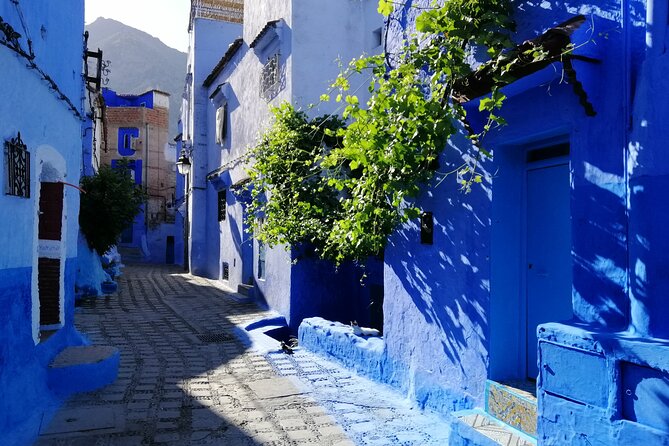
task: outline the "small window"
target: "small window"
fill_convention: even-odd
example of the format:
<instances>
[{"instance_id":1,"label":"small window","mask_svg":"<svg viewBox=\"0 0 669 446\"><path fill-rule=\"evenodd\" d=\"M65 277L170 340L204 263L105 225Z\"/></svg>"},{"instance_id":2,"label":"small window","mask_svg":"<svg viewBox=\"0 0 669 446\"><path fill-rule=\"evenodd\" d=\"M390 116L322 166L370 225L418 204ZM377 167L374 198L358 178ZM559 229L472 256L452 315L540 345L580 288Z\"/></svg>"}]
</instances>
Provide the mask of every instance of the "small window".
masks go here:
<instances>
[{"instance_id":1,"label":"small window","mask_svg":"<svg viewBox=\"0 0 669 446\"><path fill-rule=\"evenodd\" d=\"M226 139L227 133L228 107L226 102L226 104L218 108L216 112L216 144L220 145L224 145Z\"/></svg>"},{"instance_id":2,"label":"small window","mask_svg":"<svg viewBox=\"0 0 669 446\"><path fill-rule=\"evenodd\" d=\"M266 275L266 245L258 239L258 250L257 271L257 275L258 279L264 279ZM264 225L264 219L260 219L260 226Z\"/></svg>"},{"instance_id":3,"label":"small window","mask_svg":"<svg viewBox=\"0 0 669 446\"><path fill-rule=\"evenodd\" d=\"M383 31L381 27L380 27L371 32L373 33L372 42L372 47L375 48L382 45L383 43Z\"/></svg>"},{"instance_id":4,"label":"small window","mask_svg":"<svg viewBox=\"0 0 669 446\"><path fill-rule=\"evenodd\" d=\"M422 212L420 219L420 238L421 244L433 245L434 221L432 212Z\"/></svg>"},{"instance_id":5,"label":"small window","mask_svg":"<svg viewBox=\"0 0 669 446\"><path fill-rule=\"evenodd\" d=\"M279 63L279 54L277 53L269 58L263 67L260 78L260 96L267 101L269 101L275 97L280 90Z\"/></svg>"},{"instance_id":6,"label":"small window","mask_svg":"<svg viewBox=\"0 0 669 446\"><path fill-rule=\"evenodd\" d=\"M262 242L258 241L258 269L257 273L258 279L264 279L266 274L266 245Z\"/></svg>"},{"instance_id":7,"label":"small window","mask_svg":"<svg viewBox=\"0 0 669 446\"><path fill-rule=\"evenodd\" d=\"M229 263L225 262L223 262L221 266L221 270L222 280L229 280Z\"/></svg>"},{"instance_id":8,"label":"small window","mask_svg":"<svg viewBox=\"0 0 669 446\"><path fill-rule=\"evenodd\" d=\"M123 148L128 149L132 149L131 136L129 133L125 133L123 137Z\"/></svg>"},{"instance_id":9,"label":"small window","mask_svg":"<svg viewBox=\"0 0 669 446\"><path fill-rule=\"evenodd\" d=\"M218 192L218 222L226 220L227 204L227 189Z\"/></svg>"},{"instance_id":10,"label":"small window","mask_svg":"<svg viewBox=\"0 0 669 446\"><path fill-rule=\"evenodd\" d=\"M19 132L16 138L4 141L5 183L5 194L25 198L30 198L30 153L28 152L26 144L23 143Z\"/></svg>"}]
</instances>

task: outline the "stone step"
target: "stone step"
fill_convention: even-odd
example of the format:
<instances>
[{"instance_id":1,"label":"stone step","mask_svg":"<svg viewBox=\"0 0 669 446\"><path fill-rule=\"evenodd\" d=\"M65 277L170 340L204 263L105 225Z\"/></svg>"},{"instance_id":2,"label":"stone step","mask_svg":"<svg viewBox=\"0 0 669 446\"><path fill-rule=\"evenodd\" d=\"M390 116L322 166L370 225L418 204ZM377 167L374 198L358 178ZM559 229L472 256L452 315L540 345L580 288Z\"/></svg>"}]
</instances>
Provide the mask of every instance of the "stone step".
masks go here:
<instances>
[{"instance_id":1,"label":"stone step","mask_svg":"<svg viewBox=\"0 0 669 446\"><path fill-rule=\"evenodd\" d=\"M132 247L127 247L119 246L118 251L121 256L122 263L129 264L144 263L144 257L141 249Z\"/></svg>"},{"instance_id":2,"label":"stone step","mask_svg":"<svg viewBox=\"0 0 669 446\"><path fill-rule=\"evenodd\" d=\"M120 353L117 348L109 346L90 345L92 346L74 346L66 348L56 356L49 366L47 373L48 386L58 394L68 395L73 393L93 391L112 383L117 378L120 360Z\"/></svg>"},{"instance_id":3,"label":"stone step","mask_svg":"<svg viewBox=\"0 0 669 446\"><path fill-rule=\"evenodd\" d=\"M469 410L456 412L452 414L462 422L493 441L497 444L505 446L536 446L536 440L496 419L480 409Z\"/></svg>"},{"instance_id":4,"label":"stone step","mask_svg":"<svg viewBox=\"0 0 669 446\"><path fill-rule=\"evenodd\" d=\"M486 386L486 404L485 409L487 413L496 419L536 439L537 431L537 400L535 394L535 383L528 381L517 381L500 383L488 380Z\"/></svg>"},{"instance_id":5,"label":"stone step","mask_svg":"<svg viewBox=\"0 0 669 446\"><path fill-rule=\"evenodd\" d=\"M253 291L254 287L253 285L244 284L240 284L239 283L237 292L242 295L247 296L252 296Z\"/></svg>"}]
</instances>

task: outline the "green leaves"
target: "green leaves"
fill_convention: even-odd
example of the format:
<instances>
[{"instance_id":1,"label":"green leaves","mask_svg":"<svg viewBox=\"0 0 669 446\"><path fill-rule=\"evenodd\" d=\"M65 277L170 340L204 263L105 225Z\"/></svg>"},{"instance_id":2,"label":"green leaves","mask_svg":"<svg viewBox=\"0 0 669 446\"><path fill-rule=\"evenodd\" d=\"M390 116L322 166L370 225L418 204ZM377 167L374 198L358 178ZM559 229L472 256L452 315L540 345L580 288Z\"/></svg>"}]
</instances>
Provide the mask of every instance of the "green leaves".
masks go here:
<instances>
[{"instance_id":1,"label":"green leaves","mask_svg":"<svg viewBox=\"0 0 669 446\"><path fill-rule=\"evenodd\" d=\"M391 0L379 0L378 12L383 15L387 17L388 16L393 12L393 4Z\"/></svg>"},{"instance_id":2,"label":"green leaves","mask_svg":"<svg viewBox=\"0 0 669 446\"><path fill-rule=\"evenodd\" d=\"M484 47L493 61L504 60L501 51L510 42L506 31L513 26L509 20L509 6L506 0L448 0L421 11L416 20L417 33L408 37L400 53L392 55L396 65L390 70L383 55L355 58L320 99L323 103L333 96L340 105L342 119L334 116L325 116L313 119L286 103L272 110L275 120L252 151L254 162L249 171L253 186L249 217L250 226L258 239L270 245L293 245L308 244L318 256L340 262L347 260L365 261L367 257L382 252L391 233L403 222L418 217L420 209L410 203L437 173L442 177L456 173L464 192L484 180L477 168L479 160L490 155L477 144L485 132L504 121L496 114L506 98L499 90L504 67L495 61L492 94L480 100L479 110L489 116L482 132L469 134L472 144L467 153L454 152L453 156L462 160L462 165L446 173L437 172L440 155L447 146L448 139L459 130L458 121L466 124L466 110L454 97L456 85L473 73L470 61L472 48ZM380 0L378 11L387 16L393 12L395 5L391 0ZM355 93L362 87L370 92L369 100L363 104Z\"/></svg>"},{"instance_id":3,"label":"green leaves","mask_svg":"<svg viewBox=\"0 0 669 446\"><path fill-rule=\"evenodd\" d=\"M122 232L131 225L135 217L141 210L141 205L146 201L146 194L131 178L127 169L122 164L117 170L103 164L95 175L81 178L81 187L87 192L81 195L81 200L79 220L81 230L87 240L90 247L102 255L115 245Z\"/></svg>"},{"instance_id":4,"label":"green leaves","mask_svg":"<svg viewBox=\"0 0 669 446\"><path fill-rule=\"evenodd\" d=\"M479 107L479 111L485 111L492 112L497 109L500 109L506 97L503 93L496 88L489 97L485 97L480 100Z\"/></svg>"}]
</instances>

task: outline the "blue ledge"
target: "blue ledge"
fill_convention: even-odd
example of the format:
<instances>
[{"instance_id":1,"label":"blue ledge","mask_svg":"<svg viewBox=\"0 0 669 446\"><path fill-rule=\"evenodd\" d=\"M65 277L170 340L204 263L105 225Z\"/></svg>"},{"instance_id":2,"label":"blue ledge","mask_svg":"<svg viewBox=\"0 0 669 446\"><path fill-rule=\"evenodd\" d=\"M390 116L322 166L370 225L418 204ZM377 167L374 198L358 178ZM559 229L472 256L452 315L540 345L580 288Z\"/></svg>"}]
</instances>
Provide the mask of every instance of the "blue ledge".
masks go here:
<instances>
[{"instance_id":1,"label":"blue ledge","mask_svg":"<svg viewBox=\"0 0 669 446\"><path fill-rule=\"evenodd\" d=\"M378 337L366 337L355 335L350 326L336 322L332 322L319 317L305 318L300 325L298 331L299 344L304 347L316 353L336 359L337 361L361 374L378 381L385 381L382 376L384 359L385 344L383 339Z\"/></svg>"},{"instance_id":2,"label":"blue ledge","mask_svg":"<svg viewBox=\"0 0 669 446\"><path fill-rule=\"evenodd\" d=\"M91 391L99 389L114 382L117 376L120 362L120 353L117 348L105 346L77 346L67 348L58 355L49 366L47 377L48 386L56 393L60 395L69 395L74 393Z\"/></svg>"}]
</instances>

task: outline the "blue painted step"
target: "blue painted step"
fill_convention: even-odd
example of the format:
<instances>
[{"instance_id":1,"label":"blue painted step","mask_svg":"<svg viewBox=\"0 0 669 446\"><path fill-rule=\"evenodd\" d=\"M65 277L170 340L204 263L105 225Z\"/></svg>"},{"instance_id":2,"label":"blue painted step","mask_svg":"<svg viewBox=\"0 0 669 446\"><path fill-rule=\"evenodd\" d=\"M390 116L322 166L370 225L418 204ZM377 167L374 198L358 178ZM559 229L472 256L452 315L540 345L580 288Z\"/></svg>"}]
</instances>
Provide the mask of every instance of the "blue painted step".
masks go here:
<instances>
[{"instance_id":1,"label":"blue painted step","mask_svg":"<svg viewBox=\"0 0 669 446\"><path fill-rule=\"evenodd\" d=\"M465 424L469 426L479 433L488 438L498 445L507 446L536 446L536 440L496 419L480 409L469 410L454 412L453 415Z\"/></svg>"},{"instance_id":2,"label":"blue painted step","mask_svg":"<svg viewBox=\"0 0 669 446\"><path fill-rule=\"evenodd\" d=\"M55 392L62 395L68 395L73 393L93 391L112 383L117 378L120 360L120 352L116 347L91 345L93 346L75 346L64 349L50 364L47 373L48 386Z\"/></svg>"}]
</instances>

